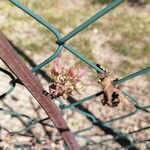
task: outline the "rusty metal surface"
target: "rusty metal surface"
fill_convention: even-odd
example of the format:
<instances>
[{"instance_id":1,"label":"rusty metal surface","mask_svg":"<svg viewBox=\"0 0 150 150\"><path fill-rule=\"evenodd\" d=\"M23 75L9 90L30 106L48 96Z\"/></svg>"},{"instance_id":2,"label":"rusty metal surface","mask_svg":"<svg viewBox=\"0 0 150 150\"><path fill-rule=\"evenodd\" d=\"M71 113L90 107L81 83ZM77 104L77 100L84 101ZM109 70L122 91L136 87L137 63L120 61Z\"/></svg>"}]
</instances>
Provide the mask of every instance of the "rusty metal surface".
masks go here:
<instances>
[{"instance_id":1,"label":"rusty metal surface","mask_svg":"<svg viewBox=\"0 0 150 150\"><path fill-rule=\"evenodd\" d=\"M22 60L18 55L15 50L8 41L4 35L0 33L0 57L13 72L21 81L24 85L30 92L43 108L58 130L62 136L64 140L68 146L68 148L74 150L78 150L79 148L79 147L73 136L73 135L62 116L59 110L55 104L50 98L49 96L45 94L45 90L41 85L39 81L36 76L32 74L32 73L27 67Z\"/></svg>"}]
</instances>

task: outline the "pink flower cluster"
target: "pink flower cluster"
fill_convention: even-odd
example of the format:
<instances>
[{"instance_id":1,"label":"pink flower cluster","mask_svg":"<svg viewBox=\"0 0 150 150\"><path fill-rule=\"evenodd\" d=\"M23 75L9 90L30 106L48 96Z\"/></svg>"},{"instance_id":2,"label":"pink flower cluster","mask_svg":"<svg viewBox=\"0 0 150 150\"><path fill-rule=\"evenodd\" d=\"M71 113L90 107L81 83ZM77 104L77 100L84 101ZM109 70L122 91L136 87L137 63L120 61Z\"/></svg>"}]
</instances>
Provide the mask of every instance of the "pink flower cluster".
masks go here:
<instances>
[{"instance_id":1,"label":"pink flower cluster","mask_svg":"<svg viewBox=\"0 0 150 150\"><path fill-rule=\"evenodd\" d=\"M63 98L67 98L71 93L72 95L74 91L75 92L79 93L79 90L83 87L82 82L81 83L82 78L85 74L86 73L84 69L83 69L78 65L73 67L69 69L65 69L64 67L61 67L62 62L59 57L58 59L53 62L52 65L50 72L51 77L53 81L50 85L49 88L49 94L50 94L52 98L54 98L62 96Z\"/></svg>"}]
</instances>

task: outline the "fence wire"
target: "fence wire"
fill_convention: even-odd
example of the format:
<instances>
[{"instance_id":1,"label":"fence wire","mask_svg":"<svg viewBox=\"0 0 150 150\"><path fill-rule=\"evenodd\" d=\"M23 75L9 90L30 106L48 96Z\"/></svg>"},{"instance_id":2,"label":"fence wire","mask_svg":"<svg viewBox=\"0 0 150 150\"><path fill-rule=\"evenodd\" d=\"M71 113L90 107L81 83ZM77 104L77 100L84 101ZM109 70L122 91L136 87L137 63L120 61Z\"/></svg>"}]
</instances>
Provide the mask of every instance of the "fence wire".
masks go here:
<instances>
[{"instance_id":1,"label":"fence wire","mask_svg":"<svg viewBox=\"0 0 150 150\"><path fill-rule=\"evenodd\" d=\"M142 106L139 102L139 100L127 92L122 90L122 92L131 102L134 106L134 110L131 112L115 118L105 121L101 121L97 118L92 113L87 110L81 109L83 103L92 101L94 98L98 97L104 93L102 91L76 101L76 100L68 105L61 102L59 106L62 112L68 109L74 112L76 112L88 118L92 122L91 126L88 127L79 131L74 132L74 135L78 138L82 138L87 141L86 145L83 149L88 145L92 145L96 144L100 145L104 145L106 149L112 149L111 147L107 146L106 142L113 141L117 141L126 149L133 149L138 144L142 144L144 143L147 149L150 149L150 139L145 140L141 140L134 138L133 134L146 130L150 129L149 125L146 127L124 133L115 127L112 126L112 123L123 119L128 118L141 112L150 113L150 105ZM8 0L11 2L30 16L36 20L54 34L56 38L56 43L58 46L54 54L35 67L33 67L31 71L34 73L38 73L41 69L47 65L60 55L62 48L64 48L74 55L79 59L92 68L97 72L104 74L104 69L98 66L93 62L88 59L77 50L66 42L95 22L100 18L112 10L123 2L125 0L114 0L104 8L77 27L72 31L63 37L56 27L45 20L45 19L38 15L20 2L19 0ZM13 117L22 119L23 118L27 119L26 127L17 131L10 131L4 127L0 126L0 130L5 130L11 135L18 135L27 133L27 132L38 124L49 127L54 128L54 126L46 122L49 118L46 118L38 120L24 114L19 113L9 108L8 109L0 108L0 111ZM89 137L81 136L80 133L90 130L97 125L101 125L100 126L111 131L107 134L113 135L113 137L97 142L93 140ZM9 88L4 94L0 95L0 101L4 103L4 98L8 95L15 89L17 81L16 77L10 72L0 67L0 71L4 73L10 77ZM136 77L140 75L143 75L150 72L150 66L144 69L128 75L123 78L117 80L112 84L117 85L123 83ZM17 143L13 142L14 146L23 149L26 147L22 144ZM126 140L127 144L123 145ZM74 99L76 98L70 97ZM104 132L107 133L107 131Z\"/></svg>"}]
</instances>

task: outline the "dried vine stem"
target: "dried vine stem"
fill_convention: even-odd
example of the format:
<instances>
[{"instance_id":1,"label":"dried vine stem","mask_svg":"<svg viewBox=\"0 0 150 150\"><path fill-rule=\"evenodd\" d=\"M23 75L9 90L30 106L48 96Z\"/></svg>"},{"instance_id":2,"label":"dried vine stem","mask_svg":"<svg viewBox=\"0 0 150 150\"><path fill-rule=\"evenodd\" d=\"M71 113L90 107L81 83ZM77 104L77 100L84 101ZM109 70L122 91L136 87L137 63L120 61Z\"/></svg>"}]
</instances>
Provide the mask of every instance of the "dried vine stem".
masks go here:
<instances>
[{"instance_id":1,"label":"dried vine stem","mask_svg":"<svg viewBox=\"0 0 150 150\"><path fill-rule=\"evenodd\" d=\"M47 94L46 96L44 92L45 91L43 87L41 85L38 79L32 73L27 67L18 55L15 50L8 41L4 35L0 33L0 57L4 62L13 72L21 81L24 85L31 93L43 108L58 130L62 136L67 145L68 145L69 149L74 150L78 150L79 148L79 147L73 136L73 135L62 116L60 112L55 104L50 98Z\"/></svg>"}]
</instances>

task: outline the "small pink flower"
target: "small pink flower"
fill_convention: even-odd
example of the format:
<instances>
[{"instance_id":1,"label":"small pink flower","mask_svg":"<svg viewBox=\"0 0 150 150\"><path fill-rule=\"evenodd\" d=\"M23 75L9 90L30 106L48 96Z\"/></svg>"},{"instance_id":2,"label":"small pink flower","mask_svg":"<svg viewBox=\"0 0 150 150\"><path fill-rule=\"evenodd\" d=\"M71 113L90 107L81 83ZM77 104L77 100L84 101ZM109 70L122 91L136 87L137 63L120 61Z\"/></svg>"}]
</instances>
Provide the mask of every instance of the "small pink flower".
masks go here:
<instances>
[{"instance_id":1,"label":"small pink flower","mask_svg":"<svg viewBox=\"0 0 150 150\"><path fill-rule=\"evenodd\" d=\"M61 64L60 60L61 62L60 58L56 59L52 64L52 66L51 73L55 75L60 74L61 70L60 62Z\"/></svg>"},{"instance_id":2,"label":"small pink flower","mask_svg":"<svg viewBox=\"0 0 150 150\"><path fill-rule=\"evenodd\" d=\"M81 80L82 78L85 74L86 73L84 69L81 69L79 65L71 68L69 69L68 70L60 66L60 59L58 59L53 62L51 70L50 69L52 80L53 78L53 82L49 87L49 94L54 98L61 96L65 98L66 98L71 94L75 92L79 93L78 90L82 88Z\"/></svg>"},{"instance_id":3,"label":"small pink flower","mask_svg":"<svg viewBox=\"0 0 150 150\"><path fill-rule=\"evenodd\" d=\"M78 77L81 79L86 73L86 71L85 70L80 68L78 71Z\"/></svg>"},{"instance_id":4,"label":"small pink flower","mask_svg":"<svg viewBox=\"0 0 150 150\"><path fill-rule=\"evenodd\" d=\"M68 74L67 74L69 78L75 82L77 82L81 80L81 79L85 74L85 70L79 68L81 67L77 66L75 67L74 67L70 69L69 68Z\"/></svg>"},{"instance_id":5,"label":"small pink flower","mask_svg":"<svg viewBox=\"0 0 150 150\"><path fill-rule=\"evenodd\" d=\"M71 79L72 79L76 78L77 72L75 68L72 68L68 70L67 76Z\"/></svg>"}]
</instances>

